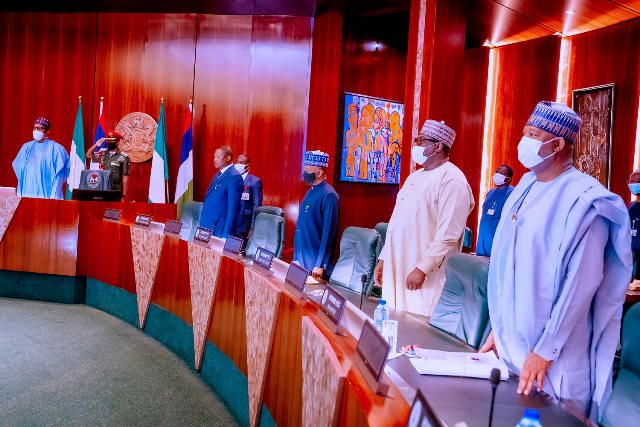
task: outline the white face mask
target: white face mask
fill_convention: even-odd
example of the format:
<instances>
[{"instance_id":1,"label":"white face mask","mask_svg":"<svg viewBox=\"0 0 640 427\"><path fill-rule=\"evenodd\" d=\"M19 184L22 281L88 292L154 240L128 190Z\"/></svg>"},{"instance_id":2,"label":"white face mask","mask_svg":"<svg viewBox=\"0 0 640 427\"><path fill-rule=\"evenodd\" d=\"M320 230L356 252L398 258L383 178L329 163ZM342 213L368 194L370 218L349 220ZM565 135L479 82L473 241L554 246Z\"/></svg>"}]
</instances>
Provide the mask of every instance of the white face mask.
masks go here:
<instances>
[{"instance_id":1,"label":"white face mask","mask_svg":"<svg viewBox=\"0 0 640 427\"><path fill-rule=\"evenodd\" d=\"M45 136L45 134L41 131L37 130L33 130L33 136L34 140L38 141L42 140Z\"/></svg>"},{"instance_id":2,"label":"white face mask","mask_svg":"<svg viewBox=\"0 0 640 427\"><path fill-rule=\"evenodd\" d=\"M428 159L436 154L435 152L429 156L425 156L424 153L425 149L430 146L435 145L435 144L436 143L425 146L412 146L411 155L413 161L418 165L422 166Z\"/></svg>"},{"instance_id":3,"label":"white face mask","mask_svg":"<svg viewBox=\"0 0 640 427\"><path fill-rule=\"evenodd\" d=\"M235 163L237 164L234 164L235 169L241 174L244 174L246 165L242 164L241 164Z\"/></svg>"},{"instance_id":4,"label":"white face mask","mask_svg":"<svg viewBox=\"0 0 640 427\"><path fill-rule=\"evenodd\" d=\"M544 145L559 138L556 137L544 142L531 138L527 136L523 136L518 146L518 159L522 165L529 169L531 169L557 153L554 152L543 158L538 154L541 147Z\"/></svg>"},{"instance_id":5,"label":"white face mask","mask_svg":"<svg viewBox=\"0 0 640 427\"><path fill-rule=\"evenodd\" d=\"M499 173L495 173L493 176L493 181L495 184L496 185L503 185L506 181L507 177L504 175Z\"/></svg>"}]
</instances>

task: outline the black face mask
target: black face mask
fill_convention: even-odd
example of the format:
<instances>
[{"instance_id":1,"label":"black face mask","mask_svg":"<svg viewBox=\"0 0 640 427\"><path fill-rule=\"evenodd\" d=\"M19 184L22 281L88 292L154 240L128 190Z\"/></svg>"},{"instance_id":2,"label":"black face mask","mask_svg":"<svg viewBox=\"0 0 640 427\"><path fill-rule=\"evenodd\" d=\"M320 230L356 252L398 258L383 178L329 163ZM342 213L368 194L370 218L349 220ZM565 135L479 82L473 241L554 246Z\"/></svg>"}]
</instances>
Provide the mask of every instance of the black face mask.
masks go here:
<instances>
[{"instance_id":1,"label":"black face mask","mask_svg":"<svg viewBox=\"0 0 640 427\"><path fill-rule=\"evenodd\" d=\"M116 142L109 142L108 141L107 146L109 150L113 150L117 149L118 143Z\"/></svg>"},{"instance_id":2,"label":"black face mask","mask_svg":"<svg viewBox=\"0 0 640 427\"><path fill-rule=\"evenodd\" d=\"M303 179L305 183L305 184L310 185L316 180L316 176L315 173L313 173L303 172Z\"/></svg>"}]
</instances>

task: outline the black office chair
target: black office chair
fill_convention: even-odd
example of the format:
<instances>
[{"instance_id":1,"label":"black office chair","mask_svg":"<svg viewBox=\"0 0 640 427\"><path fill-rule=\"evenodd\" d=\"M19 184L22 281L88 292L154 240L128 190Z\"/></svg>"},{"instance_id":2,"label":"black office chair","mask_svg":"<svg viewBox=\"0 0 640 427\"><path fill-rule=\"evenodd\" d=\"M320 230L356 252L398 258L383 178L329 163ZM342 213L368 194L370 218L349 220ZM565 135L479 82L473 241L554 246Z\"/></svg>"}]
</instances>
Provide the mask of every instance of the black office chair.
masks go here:
<instances>
[{"instance_id":1,"label":"black office chair","mask_svg":"<svg viewBox=\"0 0 640 427\"><path fill-rule=\"evenodd\" d=\"M330 284L350 289L352 291L358 293L367 293L373 280L373 271L375 267L376 255L376 248L378 240L378 233L372 229L356 227L349 227L344 230L340 243L340 256L331 274L329 281ZM364 288L361 279L363 274L367 274L367 281Z\"/></svg>"},{"instance_id":2,"label":"black office chair","mask_svg":"<svg viewBox=\"0 0 640 427\"><path fill-rule=\"evenodd\" d=\"M490 327L487 296L487 289L489 262L487 258L464 254L459 254L450 257L445 268L446 280L441 296L430 318L430 324L462 340L472 347L477 349L484 343L490 331Z\"/></svg>"}]
</instances>

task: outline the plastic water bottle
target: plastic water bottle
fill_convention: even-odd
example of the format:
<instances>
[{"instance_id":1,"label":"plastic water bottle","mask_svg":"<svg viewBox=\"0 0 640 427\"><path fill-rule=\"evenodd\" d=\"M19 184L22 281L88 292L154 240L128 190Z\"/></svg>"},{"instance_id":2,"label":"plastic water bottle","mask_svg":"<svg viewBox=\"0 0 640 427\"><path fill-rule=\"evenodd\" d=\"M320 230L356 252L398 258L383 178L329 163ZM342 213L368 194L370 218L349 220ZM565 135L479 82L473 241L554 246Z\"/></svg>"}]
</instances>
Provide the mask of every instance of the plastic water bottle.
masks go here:
<instances>
[{"instance_id":1,"label":"plastic water bottle","mask_svg":"<svg viewBox=\"0 0 640 427\"><path fill-rule=\"evenodd\" d=\"M515 427L542 427L540 420L540 415L538 410L532 409L525 409L524 414L522 418Z\"/></svg>"},{"instance_id":2,"label":"plastic water bottle","mask_svg":"<svg viewBox=\"0 0 640 427\"><path fill-rule=\"evenodd\" d=\"M382 333L382 327L384 320L389 320L389 311L386 305L386 301L381 299L379 303L374 312L374 323L376 328L378 332Z\"/></svg>"}]
</instances>

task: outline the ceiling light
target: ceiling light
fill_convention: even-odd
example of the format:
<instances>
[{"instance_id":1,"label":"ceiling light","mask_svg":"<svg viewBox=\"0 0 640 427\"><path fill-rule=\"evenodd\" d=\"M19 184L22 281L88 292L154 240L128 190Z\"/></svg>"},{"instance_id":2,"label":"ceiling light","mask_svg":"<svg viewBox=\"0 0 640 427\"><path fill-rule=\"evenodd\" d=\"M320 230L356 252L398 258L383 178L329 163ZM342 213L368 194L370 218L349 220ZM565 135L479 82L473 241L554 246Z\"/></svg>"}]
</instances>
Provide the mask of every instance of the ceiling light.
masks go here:
<instances>
[{"instance_id":1,"label":"ceiling light","mask_svg":"<svg viewBox=\"0 0 640 427\"><path fill-rule=\"evenodd\" d=\"M484 41L483 46L486 47L493 48L496 46L494 45L493 45L488 39Z\"/></svg>"},{"instance_id":2,"label":"ceiling light","mask_svg":"<svg viewBox=\"0 0 640 427\"><path fill-rule=\"evenodd\" d=\"M574 15L575 13L575 11L573 10L565 10L565 13L569 15Z\"/></svg>"}]
</instances>

